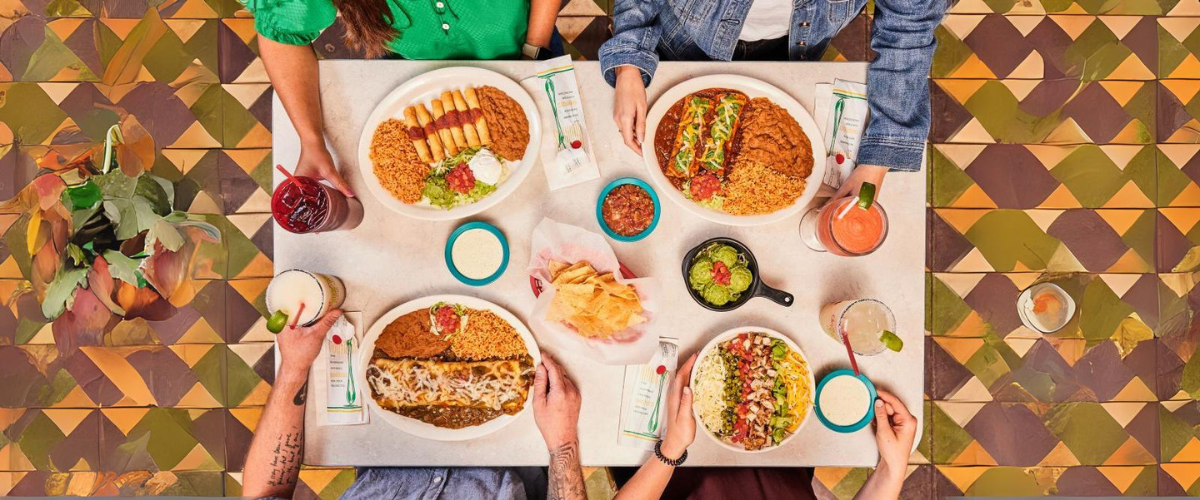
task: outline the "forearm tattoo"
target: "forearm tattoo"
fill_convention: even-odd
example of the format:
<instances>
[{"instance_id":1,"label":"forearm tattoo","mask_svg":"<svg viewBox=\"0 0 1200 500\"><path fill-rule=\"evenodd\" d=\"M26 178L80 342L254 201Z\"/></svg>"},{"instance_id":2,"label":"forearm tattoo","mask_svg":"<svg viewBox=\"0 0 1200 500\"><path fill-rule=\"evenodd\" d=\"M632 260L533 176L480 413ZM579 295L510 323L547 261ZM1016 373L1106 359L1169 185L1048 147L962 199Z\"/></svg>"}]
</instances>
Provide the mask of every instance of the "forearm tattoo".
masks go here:
<instances>
[{"instance_id":1,"label":"forearm tattoo","mask_svg":"<svg viewBox=\"0 0 1200 500\"><path fill-rule=\"evenodd\" d=\"M587 495L579 457L577 442L571 442L557 448L550 453L548 498L552 500L585 499Z\"/></svg>"},{"instance_id":2,"label":"forearm tattoo","mask_svg":"<svg viewBox=\"0 0 1200 500\"><path fill-rule=\"evenodd\" d=\"M293 401L294 406L302 406L305 404L307 396L307 388L308 382L306 381L294 396Z\"/></svg>"},{"instance_id":3,"label":"forearm tattoo","mask_svg":"<svg viewBox=\"0 0 1200 500\"><path fill-rule=\"evenodd\" d=\"M281 436L273 451L273 456L270 466L270 472L268 484L272 486L281 486L292 487L296 481L302 456L302 435L289 433Z\"/></svg>"}]
</instances>

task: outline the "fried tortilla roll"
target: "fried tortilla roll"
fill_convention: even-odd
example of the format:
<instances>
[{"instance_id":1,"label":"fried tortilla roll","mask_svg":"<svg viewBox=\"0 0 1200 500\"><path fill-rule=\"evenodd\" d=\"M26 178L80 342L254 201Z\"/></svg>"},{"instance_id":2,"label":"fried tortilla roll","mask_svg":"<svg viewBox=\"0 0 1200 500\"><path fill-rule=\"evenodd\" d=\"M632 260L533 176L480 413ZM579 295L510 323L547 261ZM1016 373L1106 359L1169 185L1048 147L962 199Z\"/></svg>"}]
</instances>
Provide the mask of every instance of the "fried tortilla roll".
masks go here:
<instances>
[{"instance_id":1,"label":"fried tortilla roll","mask_svg":"<svg viewBox=\"0 0 1200 500\"><path fill-rule=\"evenodd\" d=\"M669 176L684 178L689 178L695 175L704 144L702 135L705 127L705 118L714 104L711 99L693 95L685 102L679 123L676 137L674 142L671 166L665 173Z\"/></svg>"},{"instance_id":2,"label":"fried tortilla roll","mask_svg":"<svg viewBox=\"0 0 1200 500\"><path fill-rule=\"evenodd\" d=\"M408 137L412 142L421 160L426 163L430 163L433 161L427 144L424 130L419 124L413 107L410 106L404 109L405 121L405 125Z\"/></svg>"},{"instance_id":3,"label":"fried tortilla roll","mask_svg":"<svg viewBox=\"0 0 1200 500\"><path fill-rule=\"evenodd\" d=\"M368 367L366 377L375 399L383 408L392 409L429 405L503 410L523 407L533 374L532 360L503 360L470 362L462 361L443 361L432 359L400 359L374 358Z\"/></svg>"},{"instance_id":4,"label":"fried tortilla roll","mask_svg":"<svg viewBox=\"0 0 1200 500\"><path fill-rule=\"evenodd\" d=\"M739 92L731 92L718 96L714 116L709 135L704 144L704 150L699 160L700 166L706 170L716 174L719 178L724 178L724 168L726 160L730 153L739 124L742 110L747 101L747 96Z\"/></svg>"},{"instance_id":5,"label":"fried tortilla roll","mask_svg":"<svg viewBox=\"0 0 1200 500\"><path fill-rule=\"evenodd\" d=\"M452 94L456 109L458 112L461 120L465 138L469 146L477 148L481 146L480 140L474 125L474 121L463 95L460 90L454 90Z\"/></svg>"},{"instance_id":6,"label":"fried tortilla roll","mask_svg":"<svg viewBox=\"0 0 1200 500\"><path fill-rule=\"evenodd\" d=\"M451 92L447 91L442 93L440 98L442 105L445 109L447 121L450 126L450 130L456 146L460 150L468 147L468 143L466 142L462 126L462 118L455 105L453 96Z\"/></svg>"},{"instance_id":7,"label":"fried tortilla roll","mask_svg":"<svg viewBox=\"0 0 1200 500\"><path fill-rule=\"evenodd\" d=\"M440 99L434 99L431 104L435 128L439 135L447 156L452 156L458 154L458 150L453 139L448 122L448 118L446 115Z\"/></svg>"},{"instance_id":8,"label":"fried tortilla roll","mask_svg":"<svg viewBox=\"0 0 1200 500\"><path fill-rule=\"evenodd\" d=\"M491 139L488 127L481 108L477 93L473 87L467 87L463 92L467 104L481 143L484 145L491 145Z\"/></svg>"},{"instance_id":9,"label":"fried tortilla roll","mask_svg":"<svg viewBox=\"0 0 1200 500\"><path fill-rule=\"evenodd\" d=\"M423 104L418 104L414 106L418 122L424 131L432 156L434 162L441 162L445 157L444 150L437 131L429 112Z\"/></svg>"}]
</instances>

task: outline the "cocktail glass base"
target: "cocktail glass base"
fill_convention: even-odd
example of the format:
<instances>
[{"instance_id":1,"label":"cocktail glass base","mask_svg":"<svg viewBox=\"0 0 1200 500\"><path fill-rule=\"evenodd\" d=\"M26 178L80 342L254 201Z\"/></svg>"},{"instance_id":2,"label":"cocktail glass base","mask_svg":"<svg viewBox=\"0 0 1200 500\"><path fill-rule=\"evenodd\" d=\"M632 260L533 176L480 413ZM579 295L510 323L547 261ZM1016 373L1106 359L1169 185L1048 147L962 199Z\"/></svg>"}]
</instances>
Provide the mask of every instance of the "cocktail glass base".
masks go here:
<instances>
[{"instance_id":1,"label":"cocktail glass base","mask_svg":"<svg viewBox=\"0 0 1200 500\"><path fill-rule=\"evenodd\" d=\"M822 206L816 206L805 213L800 223L799 228L800 235L802 240L807 247L815 251L822 252L827 252L827 250L818 237L818 225L820 218L820 213Z\"/></svg>"}]
</instances>

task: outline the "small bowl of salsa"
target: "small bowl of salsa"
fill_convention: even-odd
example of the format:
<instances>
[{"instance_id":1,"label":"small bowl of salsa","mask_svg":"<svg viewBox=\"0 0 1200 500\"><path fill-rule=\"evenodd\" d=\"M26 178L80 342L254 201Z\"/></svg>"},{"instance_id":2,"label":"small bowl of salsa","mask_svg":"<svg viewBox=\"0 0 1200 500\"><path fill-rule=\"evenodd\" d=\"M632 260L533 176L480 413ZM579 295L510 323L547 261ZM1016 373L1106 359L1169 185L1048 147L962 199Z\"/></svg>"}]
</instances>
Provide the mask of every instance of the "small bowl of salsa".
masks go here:
<instances>
[{"instance_id":1,"label":"small bowl of salsa","mask_svg":"<svg viewBox=\"0 0 1200 500\"><path fill-rule=\"evenodd\" d=\"M641 240L653 232L660 218L661 206L656 192L643 180L632 177L623 177L610 182L601 192L596 204L596 216L601 228L609 237L621 242L633 242Z\"/></svg>"}]
</instances>

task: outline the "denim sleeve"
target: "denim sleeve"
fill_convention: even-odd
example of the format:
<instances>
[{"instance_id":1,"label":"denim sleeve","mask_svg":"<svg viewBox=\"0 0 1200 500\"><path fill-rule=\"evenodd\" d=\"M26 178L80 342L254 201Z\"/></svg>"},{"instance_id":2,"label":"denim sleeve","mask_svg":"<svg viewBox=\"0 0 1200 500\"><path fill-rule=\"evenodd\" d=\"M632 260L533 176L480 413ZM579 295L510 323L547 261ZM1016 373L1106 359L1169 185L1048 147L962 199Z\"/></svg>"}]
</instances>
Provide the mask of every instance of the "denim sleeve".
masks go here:
<instances>
[{"instance_id":1,"label":"denim sleeve","mask_svg":"<svg viewBox=\"0 0 1200 500\"><path fill-rule=\"evenodd\" d=\"M641 69L644 84L648 86L657 66L659 60L656 49L661 33L658 16L660 5L659 0L615 0L613 7L613 37L606 41L599 50L599 58L604 77L610 86L615 86L615 70L618 66L631 65Z\"/></svg>"},{"instance_id":2,"label":"denim sleeve","mask_svg":"<svg viewBox=\"0 0 1200 500\"><path fill-rule=\"evenodd\" d=\"M868 99L870 119L859 149L857 163L884 166L896 171L919 171L930 125L930 105L928 76L936 43L935 32L946 6L945 0L876 0L871 46L879 55L870 65L868 71Z\"/></svg>"}]
</instances>

